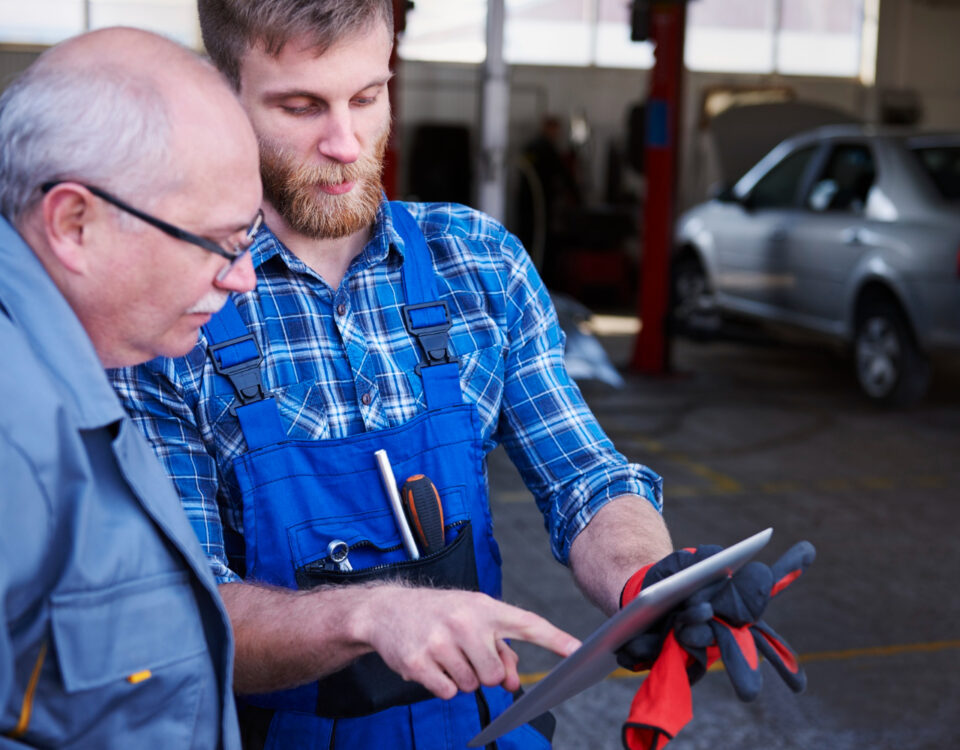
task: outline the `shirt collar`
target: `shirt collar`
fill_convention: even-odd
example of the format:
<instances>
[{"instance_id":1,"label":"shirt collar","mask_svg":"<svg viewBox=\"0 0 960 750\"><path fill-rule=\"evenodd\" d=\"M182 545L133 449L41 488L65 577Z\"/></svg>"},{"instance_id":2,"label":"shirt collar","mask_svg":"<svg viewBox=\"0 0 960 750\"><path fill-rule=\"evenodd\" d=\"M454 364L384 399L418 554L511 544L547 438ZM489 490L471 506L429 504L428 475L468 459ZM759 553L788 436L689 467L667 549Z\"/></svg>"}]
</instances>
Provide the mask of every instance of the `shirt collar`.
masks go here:
<instances>
[{"instance_id":1,"label":"shirt collar","mask_svg":"<svg viewBox=\"0 0 960 750\"><path fill-rule=\"evenodd\" d=\"M378 208L371 236L355 263L359 262L362 267L372 266L387 260L391 249L395 250L402 260L404 252L403 237L397 231L393 221L390 202L384 196ZM265 222L257 234L251 249L251 255L254 267L258 268L273 257L279 257L292 270L300 272L310 272L308 268L280 241Z\"/></svg>"},{"instance_id":2,"label":"shirt collar","mask_svg":"<svg viewBox=\"0 0 960 750\"><path fill-rule=\"evenodd\" d=\"M6 219L0 215L0 299L14 324L21 330L40 362L45 365L63 397L65 407L81 428L93 429L116 421L124 416L124 412L109 382L91 341L69 304L56 286L35 254Z\"/></svg>"}]
</instances>

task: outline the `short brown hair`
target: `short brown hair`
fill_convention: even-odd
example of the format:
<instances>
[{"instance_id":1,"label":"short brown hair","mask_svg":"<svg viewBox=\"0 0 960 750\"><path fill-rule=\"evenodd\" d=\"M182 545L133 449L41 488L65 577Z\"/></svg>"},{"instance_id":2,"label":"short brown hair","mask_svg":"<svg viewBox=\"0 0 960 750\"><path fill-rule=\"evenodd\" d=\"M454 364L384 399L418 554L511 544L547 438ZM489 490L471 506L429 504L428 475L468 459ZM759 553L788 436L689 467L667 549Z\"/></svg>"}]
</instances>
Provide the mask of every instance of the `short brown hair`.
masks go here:
<instances>
[{"instance_id":1,"label":"short brown hair","mask_svg":"<svg viewBox=\"0 0 960 750\"><path fill-rule=\"evenodd\" d=\"M322 54L340 38L365 29L378 20L384 22L393 33L393 0L198 0L199 19L204 44L214 63L239 91L240 84L240 66L243 56L250 47L262 43L268 54L276 56L290 39L302 36L309 38L318 55Z\"/></svg>"}]
</instances>

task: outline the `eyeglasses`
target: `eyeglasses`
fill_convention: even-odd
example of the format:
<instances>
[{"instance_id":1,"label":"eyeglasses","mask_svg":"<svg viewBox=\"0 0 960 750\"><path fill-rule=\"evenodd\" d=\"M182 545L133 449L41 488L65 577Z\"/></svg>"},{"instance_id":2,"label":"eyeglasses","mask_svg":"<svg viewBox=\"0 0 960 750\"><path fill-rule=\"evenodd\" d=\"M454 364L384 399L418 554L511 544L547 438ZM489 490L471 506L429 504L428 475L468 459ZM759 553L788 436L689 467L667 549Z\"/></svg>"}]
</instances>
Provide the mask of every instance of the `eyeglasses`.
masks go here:
<instances>
[{"instance_id":1,"label":"eyeglasses","mask_svg":"<svg viewBox=\"0 0 960 750\"><path fill-rule=\"evenodd\" d=\"M222 281L249 251L255 237L263 222L263 211L259 210L253 221L238 241L235 236L220 243L184 230L133 207L108 193L94 186L82 183L77 183L99 198L153 226L173 238L193 244L227 259L230 263L217 274L217 280ZM45 182L40 188L44 194L68 180Z\"/></svg>"}]
</instances>

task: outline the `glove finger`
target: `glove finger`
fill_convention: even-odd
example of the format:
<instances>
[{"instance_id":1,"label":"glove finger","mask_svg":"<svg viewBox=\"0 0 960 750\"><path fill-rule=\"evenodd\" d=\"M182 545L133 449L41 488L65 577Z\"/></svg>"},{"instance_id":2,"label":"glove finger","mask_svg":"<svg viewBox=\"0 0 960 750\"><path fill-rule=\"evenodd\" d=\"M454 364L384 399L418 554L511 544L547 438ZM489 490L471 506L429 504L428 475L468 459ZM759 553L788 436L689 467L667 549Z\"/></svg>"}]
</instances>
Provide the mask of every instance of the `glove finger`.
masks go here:
<instances>
[{"instance_id":1,"label":"glove finger","mask_svg":"<svg viewBox=\"0 0 960 750\"><path fill-rule=\"evenodd\" d=\"M633 671L641 671L649 668L659 655L663 645L665 633L661 632L646 632L638 635L628 641L615 652L618 664L623 668Z\"/></svg>"},{"instance_id":2,"label":"glove finger","mask_svg":"<svg viewBox=\"0 0 960 750\"><path fill-rule=\"evenodd\" d=\"M711 602L717 616L734 626L740 626L754 622L762 616L769 600L769 593L773 580L773 574L765 564L758 562L751 562L729 579L726 586L718 592Z\"/></svg>"},{"instance_id":3,"label":"glove finger","mask_svg":"<svg viewBox=\"0 0 960 750\"><path fill-rule=\"evenodd\" d=\"M705 625L713 618L713 610L709 603L704 602L681 610L661 620L653 627L629 640L615 652L618 664L623 668L633 671L641 671L649 668L659 654L667 633L672 629L678 634L684 629L698 624ZM707 627L707 634L711 639L701 644L705 646L713 641Z\"/></svg>"},{"instance_id":4,"label":"glove finger","mask_svg":"<svg viewBox=\"0 0 960 750\"><path fill-rule=\"evenodd\" d=\"M775 596L801 576L814 561L816 554L814 546L806 541L801 541L789 549L771 568L773 575L774 582L770 592L771 597Z\"/></svg>"},{"instance_id":5,"label":"glove finger","mask_svg":"<svg viewBox=\"0 0 960 750\"><path fill-rule=\"evenodd\" d=\"M714 614L713 608L709 602L700 602L687 607L676 613L674 624L674 628L681 628L689 626L708 622L713 618Z\"/></svg>"},{"instance_id":6,"label":"glove finger","mask_svg":"<svg viewBox=\"0 0 960 750\"><path fill-rule=\"evenodd\" d=\"M734 628L719 620L714 620L711 624L726 671L739 699L746 702L753 701L759 693L762 686L762 676L759 669L759 658L754 640L748 626Z\"/></svg>"},{"instance_id":7,"label":"glove finger","mask_svg":"<svg viewBox=\"0 0 960 750\"><path fill-rule=\"evenodd\" d=\"M753 638L759 651L775 669L791 690L798 693L803 691L806 686L806 675L799 663L798 657L788 644L768 625L760 620L751 627Z\"/></svg>"},{"instance_id":8,"label":"glove finger","mask_svg":"<svg viewBox=\"0 0 960 750\"><path fill-rule=\"evenodd\" d=\"M680 628L676 632L677 641L688 650L693 649L702 649L715 644L715 638L709 622L705 623L697 623Z\"/></svg>"},{"instance_id":9,"label":"glove finger","mask_svg":"<svg viewBox=\"0 0 960 750\"><path fill-rule=\"evenodd\" d=\"M688 608L696 606L703 603L712 601L723 588L728 585L729 578L724 578L701 588L685 600L684 606Z\"/></svg>"}]
</instances>

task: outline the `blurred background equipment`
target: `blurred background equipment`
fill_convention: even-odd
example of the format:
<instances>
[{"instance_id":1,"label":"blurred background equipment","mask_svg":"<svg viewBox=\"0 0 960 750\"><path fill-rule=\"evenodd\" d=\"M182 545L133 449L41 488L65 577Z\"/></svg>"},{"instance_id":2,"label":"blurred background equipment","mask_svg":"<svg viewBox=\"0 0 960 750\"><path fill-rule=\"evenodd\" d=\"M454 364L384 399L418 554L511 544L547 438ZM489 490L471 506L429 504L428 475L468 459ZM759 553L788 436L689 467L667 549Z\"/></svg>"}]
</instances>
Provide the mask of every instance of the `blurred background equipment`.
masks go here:
<instances>
[{"instance_id":1,"label":"blurred background equipment","mask_svg":"<svg viewBox=\"0 0 960 750\"><path fill-rule=\"evenodd\" d=\"M420 201L456 202L471 205L474 185L473 164L469 128L461 124L421 123L415 127L411 138L408 169L409 173L408 185L410 198Z\"/></svg>"}]
</instances>

